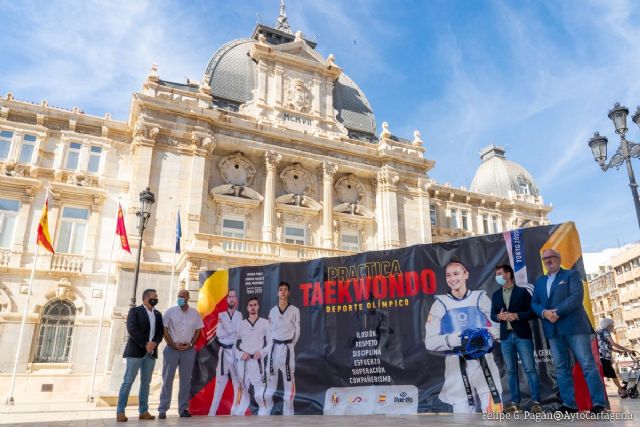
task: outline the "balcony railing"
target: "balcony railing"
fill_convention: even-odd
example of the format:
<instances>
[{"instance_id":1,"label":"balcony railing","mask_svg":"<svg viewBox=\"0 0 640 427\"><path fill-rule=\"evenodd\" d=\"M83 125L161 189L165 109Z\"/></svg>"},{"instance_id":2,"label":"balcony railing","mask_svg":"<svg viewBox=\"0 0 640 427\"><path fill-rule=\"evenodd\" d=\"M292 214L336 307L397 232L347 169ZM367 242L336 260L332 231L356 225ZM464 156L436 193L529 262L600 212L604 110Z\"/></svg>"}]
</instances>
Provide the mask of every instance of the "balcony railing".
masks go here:
<instances>
[{"instance_id":1,"label":"balcony railing","mask_svg":"<svg viewBox=\"0 0 640 427\"><path fill-rule=\"evenodd\" d=\"M83 272L84 256L76 254L54 253L51 258L50 270L55 271L62 272L79 273Z\"/></svg>"},{"instance_id":2,"label":"balcony railing","mask_svg":"<svg viewBox=\"0 0 640 427\"><path fill-rule=\"evenodd\" d=\"M289 260L293 261L300 260L309 260L324 257L344 256L353 254L355 252L337 249L331 249L293 244L273 242L267 242L259 240L243 239L214 235L196 233L192 242L189 248L191 250L208 252L214 254L266 260Z\"/></svg>"},{"instance_id":3,"label":"balcony railing","mask_svg":"<svg viewBox=\"0 0 640 427\"><path fill-rule=\"evenodd\" d=\"M0 248L0 267L8 267L10 262L11 254L11 250L9 249L4 249Z\"/></svg>"}]
</instances>

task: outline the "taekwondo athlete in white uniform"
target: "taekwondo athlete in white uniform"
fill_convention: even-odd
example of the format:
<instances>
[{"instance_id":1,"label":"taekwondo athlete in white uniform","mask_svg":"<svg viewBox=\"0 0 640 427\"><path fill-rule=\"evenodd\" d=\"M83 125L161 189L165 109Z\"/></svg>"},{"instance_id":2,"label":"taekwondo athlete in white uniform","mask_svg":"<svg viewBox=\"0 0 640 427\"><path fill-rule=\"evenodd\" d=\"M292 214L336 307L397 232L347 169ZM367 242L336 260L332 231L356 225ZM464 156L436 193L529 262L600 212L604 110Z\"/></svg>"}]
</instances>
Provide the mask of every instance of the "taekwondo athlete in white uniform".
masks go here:
<instances>
[{"instance_id":1,"label":"taekwondo athlete in white uniform","mask_svg":"<svg viewBox=\"0 0 640 427\"><path fill-rule=\"evenodd\" d=\"M473 413L478 403L482 412L502 412L502 388L499 371L491 353L493 338L499 336L499 325L490 320L491 301L484 290L469 291L466 284L469 274L465 266L458 259L453 259L446 265L446 282L450 289L446 295L436 295L427 319L425 340L426 350L445 352L445 380L439 396L440 400L453 406L453 413ZM470 332L481 340L464 340L475 344L479 341L484 345L463 347L462 336ZM475 401L476 394L481 402Z\"/></svg>"},{"instance_id":2,"label":"taekwondo athlete in white uniform","mask_svg":"<svg viewBox=\"0 0 640 427\"><path fill-rule=\"evenodd\" d=\"M235 353L233 348L237 340L237 336L240 325L242 321L242 314L236 310L237 302L236 290L229 288L227 299L228 310L219 314L219 317L216 330L216 340L220 346L218 354L218 362L216 370L216 381L213 400L209 412L209 416L215 416L217 412L223 393L228 381L228 376L231 376L234 393L233 403L235 406L236 398L235 394L238 387L238 378L235 363ZM234 411L233 405L230 412Z\"/></svg>"},{"instance_id":3,"label":"taekwondo athlete in white uniform","mask_svg":"<svg viewBox=\"0 0 640 427\"><path fill-rule=\"evenodd\" d=\"M278 286L278 304L272 308L269 314L270 334L271 338L270 349L265 365L267 369L267 386L265 394L266 412L269 416L273 406L273 398L278 382L279 373L282 373L284 386L283 401L283 415L294 415L293 403L295 394L295 353L294 348L300 335L300 314L299 309L289 304L288 300L290 293L289 283L281 281Z\"/></svg>"},{"instance_id":4,"label":"taekwondo athlete in white uniform","mask_svg":"<svg viewBox=\"0 0 640 427\"><path fill-rule=\"evenodd\" d=\"M232 415L244 415L250 403L249 387L253 385L255 399L259 407L258 415L267 415L264 395L266 388L266 368L263 363L265 357L268 353L268 345L270 341L268 320L258 316L259 310L259 302L257 297L251 297L247 303L248 317L241 322L236 345L236 371L238 375L239 381L235 411Z\"/></svg>"}]
</instances>

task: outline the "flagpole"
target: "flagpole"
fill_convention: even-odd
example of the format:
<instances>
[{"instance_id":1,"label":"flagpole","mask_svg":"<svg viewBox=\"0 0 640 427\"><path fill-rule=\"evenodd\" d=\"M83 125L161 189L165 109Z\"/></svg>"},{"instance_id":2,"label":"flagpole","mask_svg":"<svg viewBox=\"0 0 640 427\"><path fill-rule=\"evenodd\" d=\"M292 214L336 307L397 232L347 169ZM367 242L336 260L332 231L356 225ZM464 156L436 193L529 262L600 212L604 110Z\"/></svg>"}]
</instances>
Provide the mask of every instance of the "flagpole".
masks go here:
<instances>
[{"instance_id":1,"label":"flagpole","mask_svg":"<svg viewBox=\"0 0 640 427\"><path fill-rule=\"evenodd\" d=\"M174 279L175 273L175 268L176 248L175 241L174 244L174 249L172 259L172 271L170 283L170 289L168 301L169 301L169 305L170 307L171 303L173 296ZM178 209L176 217L176 228L178 222L180 206L178 206ZM178 238L177 233L177 227L176 229L176 241L177 241Z\"/></svg>"},{"instance_id":2,"label":"flagpole","mask_svg":"<svg viewBox=\"0 0 640 427\"><path fill-rule=\"evenodd\" d=\"M98 334L95 351L94 361L93 365L91 383L88 396L87 401L92 402L94 401L94 389L97 366L99 355L99 350L102 332L109 287L109 279L111 270L115 241L117 233L114 230L111 247L110 254L104 287L103 302L98 330ZM120 207L118 202L118 209L116 209L116 222L117 220ZM105 357L105 365L108 363ZM108 357L107 353L106 357Z\"/></svg>"},{"instance_id":3,"label":"flagpole","mask_svg":"<svg viewBox=\"0 0 640 427\"><path fill-rule=\"evenodd\" d=\"M6 404L10 405L14 405L14 398L13 393L14 393L17 370L17 366L22 344L23 334L25 326L28 309L36 267L40 244L36 244L36 248L29 282L27 290L27 296L23 312L17 347L14 362L10 389Z\"/></svg>"}]
</instances>

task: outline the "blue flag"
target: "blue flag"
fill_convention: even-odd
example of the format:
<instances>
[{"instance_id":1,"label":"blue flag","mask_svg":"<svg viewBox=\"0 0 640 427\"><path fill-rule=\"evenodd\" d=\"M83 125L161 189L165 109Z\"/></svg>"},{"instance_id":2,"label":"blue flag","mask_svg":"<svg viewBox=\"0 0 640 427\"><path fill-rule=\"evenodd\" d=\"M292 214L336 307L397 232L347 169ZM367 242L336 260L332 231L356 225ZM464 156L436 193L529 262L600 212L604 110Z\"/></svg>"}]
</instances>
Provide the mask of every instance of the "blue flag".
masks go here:
<instances>
[{"instance_id":1,"label":"blue flag","mask_svg":"<svg viewBox=\"0 0 640 427\"><path fill-rule=\"evenodd\" d=\"M176 235L175 250L176 254L181 252L180 247L180 240L182 236L181 224L180 217L180 211L178 210L176 226Z\"/></svg>"}]
</instances>

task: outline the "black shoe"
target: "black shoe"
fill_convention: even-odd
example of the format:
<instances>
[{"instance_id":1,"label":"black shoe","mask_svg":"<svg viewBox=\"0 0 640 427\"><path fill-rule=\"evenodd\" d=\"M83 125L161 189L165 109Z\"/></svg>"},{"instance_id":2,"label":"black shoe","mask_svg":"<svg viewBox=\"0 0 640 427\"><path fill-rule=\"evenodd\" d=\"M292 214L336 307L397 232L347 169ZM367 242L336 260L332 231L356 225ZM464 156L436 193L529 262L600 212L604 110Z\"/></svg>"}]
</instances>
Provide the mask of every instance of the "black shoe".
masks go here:
<instances>
[{"instance_id":1,"label":"black shoe","mask_svg":"<svg viewBox=\"0 0 640 427\"><path fill-rule=\"evenodd\" d=\"M593 406L590 412L593 414L598 414L602 413L606 411L606 409L604 406L600 405L597 405Z\"/></svg>"},{"instance_id":2,"label":"black shoe","mask_svg":"<svg viewBox=\"0 0 640 427\"><path fill-rule=\"evenodd\" d=\"M190 410L186 409L180 414L180 417L192 417L192 416L189 411Z\"/></svg>"},{"instance_id":3,"label":"black shoe","mask_svg":"<svg viewBox=\"0 0 640 427\"><path fill-rule=\"evenodd\" d=\"M166 413L161 413L163 412L159 413L158 418L159 419L166 419L167 417L166 418Z\"/></svg>"},{"instance_id":4,"label":"black shoe","mask_svg":"<svg viewBox=\"0 0 640 427\"><path fill-rule=\"evenodd\" d=\"M573 408L563 405L562 405L554 412L561 412L566 414L573 413L577 413L578 411L577 409Z\"/></svg>"}]
</instances>

